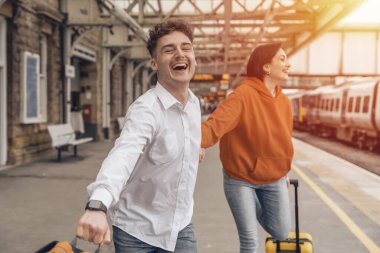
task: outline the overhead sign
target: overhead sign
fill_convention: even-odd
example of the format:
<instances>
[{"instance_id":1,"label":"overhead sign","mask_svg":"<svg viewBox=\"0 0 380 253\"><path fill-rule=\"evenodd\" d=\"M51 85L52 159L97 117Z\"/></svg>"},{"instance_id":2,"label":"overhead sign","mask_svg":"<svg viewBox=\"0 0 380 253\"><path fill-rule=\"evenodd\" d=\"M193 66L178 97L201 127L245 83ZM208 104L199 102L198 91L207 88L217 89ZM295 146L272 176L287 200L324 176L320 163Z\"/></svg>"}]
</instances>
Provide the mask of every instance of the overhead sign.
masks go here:
<instances>
[{"instance_id":1,"label":"overhead sign","mask_svg":"<svg viewBox=\"0 0 380 253\"><path fill-rule=\"evenodd\" d=\"M75 78L75 67L72 65L65 65L65 76L68 78Z\"/></svg>"},{"instance_id":2,"label":"overhead sign","mask_svg":"<svg viewBox=\"0 0 380 253\"><path fill-rule=\"evenodd\" d=\"M193 79L193 80L202 81L212 81L214 80L214 76L210 74L194 74Z\"/></svg>"}]
</instances>

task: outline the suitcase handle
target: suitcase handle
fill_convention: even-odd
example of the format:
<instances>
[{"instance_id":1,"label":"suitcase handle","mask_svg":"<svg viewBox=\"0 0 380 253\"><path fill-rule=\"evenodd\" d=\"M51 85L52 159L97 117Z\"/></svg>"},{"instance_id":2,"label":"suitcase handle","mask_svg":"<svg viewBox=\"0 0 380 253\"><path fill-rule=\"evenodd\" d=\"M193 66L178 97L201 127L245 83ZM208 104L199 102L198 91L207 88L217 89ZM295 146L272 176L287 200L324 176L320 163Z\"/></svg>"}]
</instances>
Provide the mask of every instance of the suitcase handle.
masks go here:
<instances>
[{"instance_id":1,"label":"suitcase handle","mask_svg":"<svg viewBox=\"0 0 380 253\"><path fill-rule=\"evenodd\" d=\"M80 239L75 236L72 240L71 243L75 248L77 245L78 239ZM101 244L99 244L95 252L93 253L100 253L101 251L100 252Z\"/></svg>"},{"instance_id":2,"label":"suitcase handle","mask_svg":"<svg viewBox=\"0 0 380 253\"><path fill-rule=\"evenodd\" d=\"M298 180L299 179L291 179L289 180L290 184L293 184L295 186L293 187L298 187L298 183L299 185Z\"/></svg>"},{"instance_id":3,"label":"suitcase handle","mask_svg":"<svg viewBox=\"0 0 380 253\"><path fill-rule=\"evenodd\" d=\"M298 179L291 179L290 178L289 183L294 186L295 196L295 219L296 245L296 253L301 253L300 246L299 226L299 222L298 205L298 188L299 184ZM281 252L280 248L280 244L278 240L276 242L276 253Z\"/></svg>"},{"instance_id":4,"label":"suitcase handle","mask_svg":"<svg viewBox=\"0 0 380 253\"><path fill-rule=\"evenodd\" d=\"M300 248L300 244L299 227L299 221L298 204L298 188L299 184L298 179L290 179L289 182L294 186L295 196L295 219L296 245L296 252L299 253L301 252Z\"/></svg>"}]
</instances>

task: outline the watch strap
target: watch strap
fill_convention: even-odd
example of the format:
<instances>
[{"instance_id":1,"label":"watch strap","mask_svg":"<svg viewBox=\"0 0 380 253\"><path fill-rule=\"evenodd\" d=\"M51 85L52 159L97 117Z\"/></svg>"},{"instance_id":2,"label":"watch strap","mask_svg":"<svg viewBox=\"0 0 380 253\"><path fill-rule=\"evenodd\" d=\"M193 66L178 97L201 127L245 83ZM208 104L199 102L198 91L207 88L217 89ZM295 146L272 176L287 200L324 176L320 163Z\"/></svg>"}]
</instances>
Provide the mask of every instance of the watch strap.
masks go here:
<instances>
[{"instance_id":1,"label":"watch strap","mask_svg":"<svg viewBox=\"0 0 380 253\"><path fill-rule=\"evenodd\" d=\"M98 211L103 211L106 215L107 213L107 208L101 201L97 200L91 200L89 201L88 201L86 205L85 210Z\"/></svg>"}]
</instances>

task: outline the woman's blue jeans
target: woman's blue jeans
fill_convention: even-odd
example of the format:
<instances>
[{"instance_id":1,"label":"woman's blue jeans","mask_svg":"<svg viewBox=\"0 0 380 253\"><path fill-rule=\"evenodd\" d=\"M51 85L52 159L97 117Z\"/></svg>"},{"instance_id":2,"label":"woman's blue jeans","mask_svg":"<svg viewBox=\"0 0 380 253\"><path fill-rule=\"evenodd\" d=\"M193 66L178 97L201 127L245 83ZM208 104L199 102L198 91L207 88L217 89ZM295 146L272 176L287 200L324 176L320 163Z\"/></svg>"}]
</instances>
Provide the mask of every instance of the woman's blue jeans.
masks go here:
<instances>
[{"instance_id":1,"label":"woman's blue jeans","mask_svg":"<svg viewBox=\"0 0 380 253\"><path fill-rule=\"evenodd\" d=\"M276 182L267 184L252 184L242 181L233 179L224 173L224 189L226 197L234 218L238 231L240 243L240 253L257 253L259 242L257 220L265 230L275 238L279 240L287 238L291 228L290 207L287 183L285 176Z\"/></svg>"}]
</instances>

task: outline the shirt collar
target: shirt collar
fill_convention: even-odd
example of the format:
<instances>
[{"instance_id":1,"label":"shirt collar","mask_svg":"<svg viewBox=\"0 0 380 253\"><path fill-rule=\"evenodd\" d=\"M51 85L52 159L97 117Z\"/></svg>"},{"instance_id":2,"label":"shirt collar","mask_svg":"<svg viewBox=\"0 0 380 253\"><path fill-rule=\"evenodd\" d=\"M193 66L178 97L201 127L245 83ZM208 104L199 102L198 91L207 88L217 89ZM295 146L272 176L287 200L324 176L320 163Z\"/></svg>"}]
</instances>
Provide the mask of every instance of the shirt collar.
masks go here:
<instances>
[{"instance_id":1,"label":"shirt collar","mask_svg":"<svg viewBox=\"0 0 380 253\"><path fill-rule=\"evenodd\" d=\"M155 91L158 97L163 105L165 109L165 110L176 104L180 105L182 108L182 104L169 92L158 82L157 83L155 89ZM189 88L188 93L189 91L189 97L188 102L193 103L195 103L197 98L191 90Z\"/></svg>"}]
</instances>

